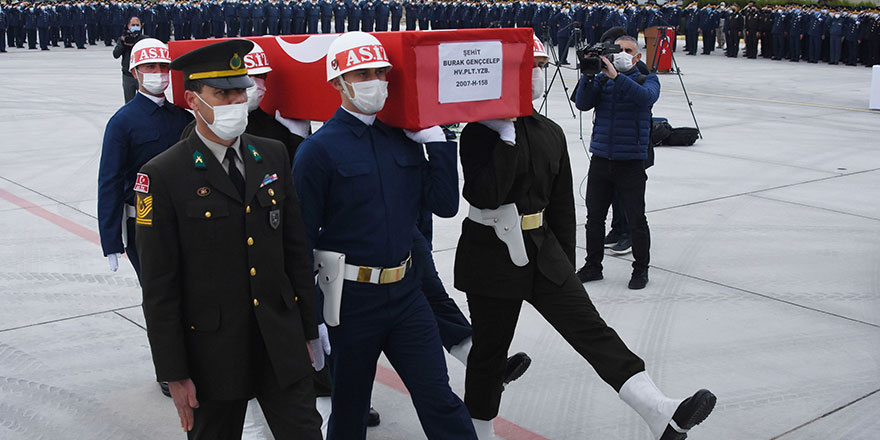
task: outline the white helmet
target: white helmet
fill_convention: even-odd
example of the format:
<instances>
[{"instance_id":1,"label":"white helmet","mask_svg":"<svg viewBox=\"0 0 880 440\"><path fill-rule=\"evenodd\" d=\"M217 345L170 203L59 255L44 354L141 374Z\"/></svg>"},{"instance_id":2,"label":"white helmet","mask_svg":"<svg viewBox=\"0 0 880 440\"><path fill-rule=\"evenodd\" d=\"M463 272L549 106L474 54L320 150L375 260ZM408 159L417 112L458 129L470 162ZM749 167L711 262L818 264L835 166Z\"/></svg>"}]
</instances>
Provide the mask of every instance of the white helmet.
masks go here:
<instances>
[{"instance_id":1,"label":"white helmet","mask_svg":"<svg viewBox=\"0 0 880 440\"><path fill-rule=\"evenodd\" d=\"M533 44L533 57L545 57L549 58L544 45L537 36L533 36L534 41Z\"/></svg>"},{"instance_id":2,"label":"white helmet","mask_svg":"<svg viewBox=\"0 0 880 440\"><path fill-rule=\"evenodd\" d=\"M326 58L327 82L350 71L369 68L391 67L385 48L374 36L364 32L356 31L343 34L337 38L330 44Z\"/></svg>"},{"instance_id":3,"label":"white helmet","mask_svg":"<svg viewBox=\"0 0 880 440\"><path fill-rule=\"evenodd\" d=\"M248 71L248 75L256 75L268 73L272 71L271 67L269 65L267 56L264 50L254 41L254 47L244 58L245 66Z\"/></svg>"},{"instance_id":4,"label":"white helmet","mask_svg":"<svg viewBox=\"0 0 880 440\"><path fill-rule=\"evenodd\" d=\"M170 64L171 60L169 51L167 46L158 39L150 38L146 38L137 42L132 48L130 58L130 70L141 64L152 63L163 63Z\"/></svg>"}]
</instances>

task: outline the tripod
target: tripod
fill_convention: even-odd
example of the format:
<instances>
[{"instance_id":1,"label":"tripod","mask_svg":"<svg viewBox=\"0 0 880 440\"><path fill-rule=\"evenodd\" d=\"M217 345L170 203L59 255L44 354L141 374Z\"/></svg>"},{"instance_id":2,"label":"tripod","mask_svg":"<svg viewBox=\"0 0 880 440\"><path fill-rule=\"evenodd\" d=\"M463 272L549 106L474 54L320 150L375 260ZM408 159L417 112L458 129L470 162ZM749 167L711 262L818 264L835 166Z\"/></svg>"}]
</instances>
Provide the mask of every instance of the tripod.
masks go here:
<instances>
[{"instance_id":1,"label":"tripod","mask_svg":"<svg viewBox=\"0 0 880 440\"><path fill-rule=\"evenodd\" d=\"M547 82L548 72L546 68L544 70L546 88L543 95L543 100L541 105L538 110L539 114L543 109L545 117L547 116L549 107L547 103L550 91L558 76L565 92L566 101L567 101L573 118L577 118L571 101L569 98L570 95L569 90L564 80L561 69L562 69L555 47L550 38L548 26L543 26L543 39L545 46L549 46L549 52L553 61L552 64L556 66L551 81ZM576 28L576 32L579 37L580 32L579 28ZM574 34L569 38L574 38Z\"/></svg>"},{"instance_id":2,"label":"tripod","mask_svg":"<svg viewBox=\"0 0 880 440\"><path fill-rule=\"evenodd\" d=\"M670 51L673 69L679 78L682 88L698 133L699 138L703 139L693 108L693 104L689 97L684 84L680 68L677 63L667 30L667 27L658 27L658 37L656 41L655 52L652 66L652 73L656 73L657 71L662 50L667 49ZM659 37L662 33L663 37Z\"/></svg>"}]
</instances>

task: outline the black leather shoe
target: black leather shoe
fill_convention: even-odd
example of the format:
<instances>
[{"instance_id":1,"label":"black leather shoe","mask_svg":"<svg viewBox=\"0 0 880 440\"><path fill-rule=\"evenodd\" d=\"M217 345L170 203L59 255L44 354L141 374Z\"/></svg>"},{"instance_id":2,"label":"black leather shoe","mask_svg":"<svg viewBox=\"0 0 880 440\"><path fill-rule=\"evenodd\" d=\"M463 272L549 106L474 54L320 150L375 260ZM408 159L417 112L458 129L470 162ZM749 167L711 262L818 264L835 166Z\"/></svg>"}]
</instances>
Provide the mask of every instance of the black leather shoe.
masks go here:
<instances>
[{"instance_id":1,"label":"black leather shoe","mask_svg":"<svg viewBox=\"0 0 880 440\"><path fill-rule=\"evenodd\" d=\"M634 290L639 290L645 288L648 283L648 276L647 271L643 272L634 272L628 284L628 288Z\"/></svg>"},{"instance_id":2,"label":"black leather shoe","mask_svg":"<svg viewBox=\"0 0 880 440\"><path fill-rule=\"evenodd\" d=\"M367 420L367 427L373 427L380 425L380 416L378 412L371 406L368 413Z\"/></svg>"},{"instance_id":3,"label":"black leather shoe","mask_svg":"<svg viewBox=\"0 0 880 440\"><path fill-rule=\"evenodd\" d=\"M162 394L170 398L172 397L170 391L169 386L167 382L161 382L159 383Z\"/></svg>"},{"instance_id":4,"label":"black leather shoe","mask_svg":"<svg viewBox=\"0 0 880 440\"><path fill-rule=\"evenodd\" d=\"M683 440L687 438L687 431L704 421L713 410L717 399L715 395L706 389L701 389L692 396L684 400L676 410L670 423L667 427L660 439L661 440Z\"/></svg>"},{"instance_id":5,"label":"black leather shoe","mask_svg":"<svg viewBox=\"0 0 880 440\"><path fill-rule=\"evenodd\" d=\"M507 366L503 384L506 385L520 378L528 369L531 363L531 359L525 352L519 352L507 358Z\"/></svg>"},{"instance_id":6,"label":"black leather shoe","mask_svg":"<svg viewBox=\"0 0 880 440\"><path fill-rule=\"evenodd\" d=\"M602 280L603 278L602 270L589 265L590 264L585 264L582 268L578 270L576 274L579 280L583 283L590 282L588 281Z\"/></svg>"}]
</instances>

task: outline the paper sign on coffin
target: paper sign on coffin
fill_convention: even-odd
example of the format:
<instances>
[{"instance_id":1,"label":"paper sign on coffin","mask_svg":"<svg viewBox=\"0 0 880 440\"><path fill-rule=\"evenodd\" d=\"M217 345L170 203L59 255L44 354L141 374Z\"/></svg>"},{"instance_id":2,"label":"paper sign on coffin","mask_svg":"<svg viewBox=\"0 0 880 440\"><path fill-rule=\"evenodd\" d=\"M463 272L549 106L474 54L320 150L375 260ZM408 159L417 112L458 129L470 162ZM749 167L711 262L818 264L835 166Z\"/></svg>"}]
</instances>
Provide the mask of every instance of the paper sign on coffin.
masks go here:
<instances>
[{"instance_id":1,"label":"paper sign on coffin","mask_svg":"<svg viewBox=\"0 0 880 440\"><path fill-rule=\"evenodd\" d=\"M442 124L524 116L531 114L531 72L533 65L531 29L482 29L474 30L379 32L373 34L382 42L393 68L388 72L389 96L379 118L390 125L414 130ZM327 121L340 106L340 95L326 80L326 52L336 34L249 37L264 49L272 70L266 81L267 93L260 107L272 116L277 108L286 118ZM222 40L203 40L173 41L168 45L172 59L197 48ZM183 77L181 71L172 71L173 103L186 107L183 97Z\"/></svg>"}]
</instances>

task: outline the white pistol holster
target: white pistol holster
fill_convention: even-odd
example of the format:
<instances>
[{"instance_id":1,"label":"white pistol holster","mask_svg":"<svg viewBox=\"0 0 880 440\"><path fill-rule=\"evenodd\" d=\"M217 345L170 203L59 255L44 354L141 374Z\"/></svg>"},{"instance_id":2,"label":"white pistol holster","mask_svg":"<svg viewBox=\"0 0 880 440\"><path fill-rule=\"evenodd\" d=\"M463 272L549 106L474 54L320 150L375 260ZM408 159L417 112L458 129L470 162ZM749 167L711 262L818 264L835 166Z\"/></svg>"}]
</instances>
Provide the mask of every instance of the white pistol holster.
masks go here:
<instances>
[{"instance_id":1,"label":"white pistol holster","mask_svg":"<svg viewBox=\"0 0 880 440\"><path fill-rule=\"evenodd\" d=\"M345 254L329 251L319 250L315 249L314 254L315 269L318 271L318 284L324 296L323 314L325 323L329 326L338 326L340 323L341 300L344 281L345 259Z\"/></svg>"},{"instance_id":2,"label":"white pistol holster","mask_svg":"<svg viewBox=\"0 0 880 440\"><path fill-rule=\"evenodd\" d=\"M128 204L124 204L123 214L122 219L122 235L123 247L125 250L128 246L129 241L128 233L127 220L130 218L137 218L136 209L134 206Z\"/></svg>"},{"instance_id":3,"label":"white pistol holster","mask_svg":"<svg viewBox=\"0 0 880 440\"><path fill-rule=\"evenodd\" d=\"M521 224L521 218L515 204L511 203L510 204L502 205L497 209L481 209L471 206L469 211L468 218L477 223L487 226L491 226L500 240L507 246L510 257L515 266L524 267L530 262L525 247L523 231Z\"/></svg>"}]
</instances>

